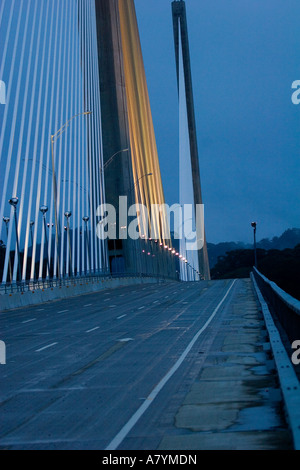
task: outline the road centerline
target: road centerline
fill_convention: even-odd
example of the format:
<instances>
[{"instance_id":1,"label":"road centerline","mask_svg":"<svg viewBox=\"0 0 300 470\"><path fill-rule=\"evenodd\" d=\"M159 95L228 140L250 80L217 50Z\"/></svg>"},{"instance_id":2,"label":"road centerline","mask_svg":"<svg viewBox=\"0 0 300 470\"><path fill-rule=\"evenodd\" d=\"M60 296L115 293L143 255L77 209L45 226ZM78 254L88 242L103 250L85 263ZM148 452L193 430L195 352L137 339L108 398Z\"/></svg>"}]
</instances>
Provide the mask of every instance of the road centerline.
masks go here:
<instances>
[{"instance_id":1,"label":"road centerline","mask_svg":"<svg viewBox=\"0 0 300 470\"><path fill-rule=\"evenodd\" d=\"M98 326L96 327L95 327L91 329L86 331L86 333L90 333L99 329L101 327Z\"/></svg>"},{"instance_id":2,"label":"road centerline","mask_svg":"<svg viewBox=\"0 0 300 470\"><path fill-rule=\"evenodd\" d=\"M55 343L51 343L53 344L48 345L37 350L35 351L37 352L41 352L54 346L58 344L57 342Z\"/></svg>"}]
</instances>

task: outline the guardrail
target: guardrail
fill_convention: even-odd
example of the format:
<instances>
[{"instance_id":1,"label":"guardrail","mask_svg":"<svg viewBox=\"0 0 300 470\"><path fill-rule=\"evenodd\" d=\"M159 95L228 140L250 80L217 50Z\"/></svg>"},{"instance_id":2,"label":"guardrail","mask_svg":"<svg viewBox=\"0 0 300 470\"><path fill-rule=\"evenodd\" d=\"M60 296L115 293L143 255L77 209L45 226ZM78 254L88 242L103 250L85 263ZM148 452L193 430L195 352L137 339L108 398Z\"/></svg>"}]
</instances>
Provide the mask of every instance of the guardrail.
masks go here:
<instances>
[{"instance_id":1,"label":"guardrail","mask_svg":"<svg viewBox=\"0 0 300 470\"><path fill-rule=\"evenodd\" d=\"M292 434L295 450L300 450L300 384L290 359L283 344L278 330L275 325L267 303L263 295L263 290L273 301L273 305L282 307L281 302L284 302L284 309L288 308L293 311L296 316L297 314L298 305L293 302L287 297L285 292L278 288L276 284L270 281L256 270L250 275L259 301L264 318L275 363L278 375L288 423ZM294 309L296 306L296 312Z\"/></svg>"},{"instance_id":2,"label":"guardrail","mask_svg":"<svg viewBox=\"0 0 300 470\"><path fill-rule=\"evenodd\" d=\"M272 313L276 315L287 335L291 343L295 340L300 340L300 301L294 298L277 286L277 284L271 281L264 276L255 268L253 268L253 274L260 290Z\"/></svg>"},{"instance_id":3,"label":"guardrail","mask_svg":"<svg viewBox=\"0 0 300 470\"><path fill-rule=\"evenodd\" d=\"M77 276L65 278L49 279L48 280L44 279L40 280L19 282L0 286L0 294L12 294L17 292L22 293L32 291L43 290L50 288L68 286L74 286L82 284L83 282L88 283L92 283L101 279L102 280L121 278L155 278L159 281L163 282L168 280L177 282L178 280L168 276L142 273L106 273L102 272L84 276Z\"/></svg>"}]
</instances>

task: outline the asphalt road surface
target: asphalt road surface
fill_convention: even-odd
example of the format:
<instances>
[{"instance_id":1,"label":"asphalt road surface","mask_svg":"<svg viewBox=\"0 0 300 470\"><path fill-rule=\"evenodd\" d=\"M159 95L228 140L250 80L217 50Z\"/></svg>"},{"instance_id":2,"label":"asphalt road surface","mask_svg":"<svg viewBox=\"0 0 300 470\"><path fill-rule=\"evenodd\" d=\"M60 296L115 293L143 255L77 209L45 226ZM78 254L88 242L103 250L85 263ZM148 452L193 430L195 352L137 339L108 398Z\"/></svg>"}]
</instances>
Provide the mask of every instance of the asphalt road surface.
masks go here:
<instances>
[{"instance_id":1,"label":"asphalt road surface","mask_svg":"<svg viewBox=\"0 0 300 470\"><path fill-rule=\"evenodd\" d=\"M134 286L100 292L0 314L0 339L6 343L7 353L7 364L0 366L0 449L157 449L165 433L173 423L175 413L201 367L201 355L212 342L219 321L238 289L239 281L218 281L195 283L169 283Z\"/></svg>"}]
</instances>

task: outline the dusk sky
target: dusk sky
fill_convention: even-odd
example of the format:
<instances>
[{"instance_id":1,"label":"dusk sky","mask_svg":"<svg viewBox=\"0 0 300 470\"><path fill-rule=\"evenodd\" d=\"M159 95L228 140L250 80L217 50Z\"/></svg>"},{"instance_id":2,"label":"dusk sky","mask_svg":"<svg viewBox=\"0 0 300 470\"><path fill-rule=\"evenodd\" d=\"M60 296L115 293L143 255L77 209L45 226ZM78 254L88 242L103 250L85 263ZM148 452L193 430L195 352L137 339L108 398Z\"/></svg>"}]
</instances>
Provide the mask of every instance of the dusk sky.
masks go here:
<instances>
[{"instance_id":1,"label":"dusk sky","mask_svg":"<svg viewBox=\"0 0 300 470\"><path fill-rule=\"evenodd\" d=\"M258 222L257 234L258 239L280 235L286 229L300 226L300 195L299 188L300 166L300 106L292 104L292 83L300 78L300 5L299 0L186 0L198 139L201 179L206 221L207 242L234 241L250 242L252 238L251 220ZM135 0L151 104L166 200L169 204L178 202L178 104L171 6L171 0Z\"/></svg>"}]
</instances>

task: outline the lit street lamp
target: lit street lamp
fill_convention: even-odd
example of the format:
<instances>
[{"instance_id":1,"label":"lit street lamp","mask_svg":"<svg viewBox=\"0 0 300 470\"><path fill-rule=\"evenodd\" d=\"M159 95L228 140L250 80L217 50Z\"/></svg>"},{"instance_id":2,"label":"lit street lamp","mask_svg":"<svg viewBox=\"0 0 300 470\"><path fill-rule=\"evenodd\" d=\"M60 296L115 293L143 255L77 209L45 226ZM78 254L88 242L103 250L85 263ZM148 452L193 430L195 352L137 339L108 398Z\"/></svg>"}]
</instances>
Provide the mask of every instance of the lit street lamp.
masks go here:
<instances>
[{"instance_id":1,"label":"lit street lamp","mask_svg":"<svg viewBox=\"0 0 300 470\"><path fill-rule=\"evenodd\" d=\"M251 225L253 229L254 237L254 259L255 263L254 265L257 269L257 256L256 239L256 232L257 224L256 222L252 222Z\"/></svg>"},{"instance_id":2,"label":"lit street lamp","mask_svg":"<svg viewBox=\"0 0 300 470\"><path fill-rule=\"evenodd\" d=\"M19 200L17 197L12 197L8 202L14 209L15 230L16 236L17 251L18 261L18 269L20 283L22 280L21 268L20 251L19 244L18 229L17 210L16 211Z\"/></svg>"}]
</instances>

